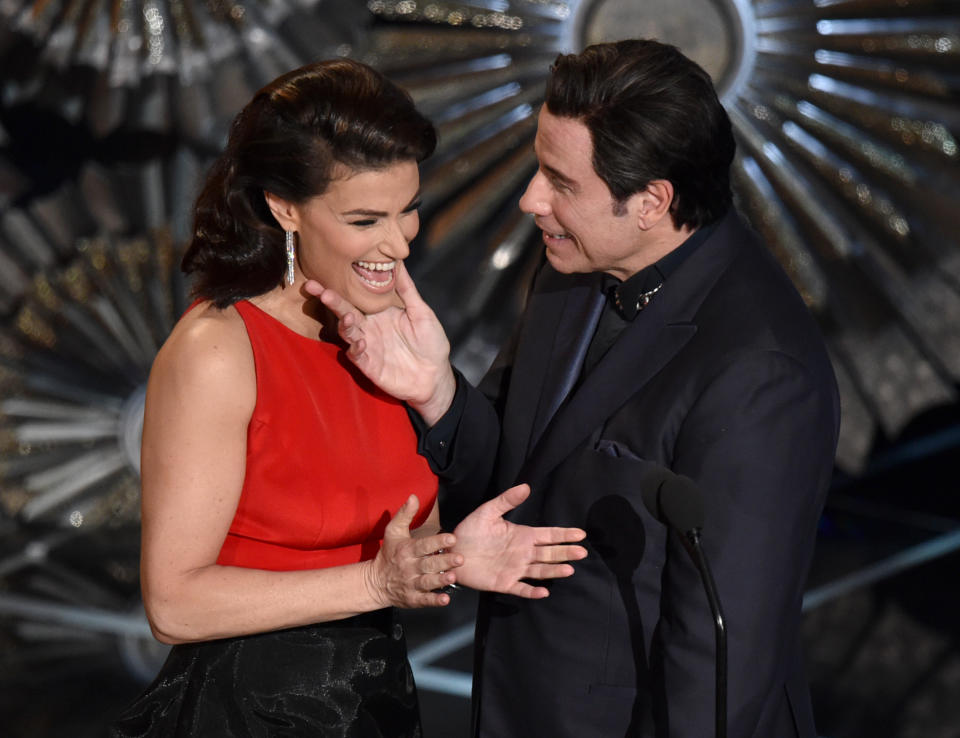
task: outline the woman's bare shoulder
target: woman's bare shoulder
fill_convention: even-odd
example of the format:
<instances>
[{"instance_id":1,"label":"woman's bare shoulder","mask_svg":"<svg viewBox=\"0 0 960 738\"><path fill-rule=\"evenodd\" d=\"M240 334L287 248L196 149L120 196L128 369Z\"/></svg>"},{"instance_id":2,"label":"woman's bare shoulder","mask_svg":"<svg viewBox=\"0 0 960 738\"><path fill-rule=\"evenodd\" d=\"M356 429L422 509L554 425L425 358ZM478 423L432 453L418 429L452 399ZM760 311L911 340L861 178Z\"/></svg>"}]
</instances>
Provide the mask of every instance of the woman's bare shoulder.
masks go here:
<instances>
[{"instance_id":1,"label":"woman's bare shoulder","mask_svg":"<svg viewBox=\"0 0 960 738\"><path fill-rule=\"evenodd\" d=\"M244 322L234 306L220 309L207 302L200 302L180 319L158 353L151 373L154 380L166 379L202 390L229 387L239 392L248 386L255 389L255 368L252 350Z\"/></svg>"}]
</instances>

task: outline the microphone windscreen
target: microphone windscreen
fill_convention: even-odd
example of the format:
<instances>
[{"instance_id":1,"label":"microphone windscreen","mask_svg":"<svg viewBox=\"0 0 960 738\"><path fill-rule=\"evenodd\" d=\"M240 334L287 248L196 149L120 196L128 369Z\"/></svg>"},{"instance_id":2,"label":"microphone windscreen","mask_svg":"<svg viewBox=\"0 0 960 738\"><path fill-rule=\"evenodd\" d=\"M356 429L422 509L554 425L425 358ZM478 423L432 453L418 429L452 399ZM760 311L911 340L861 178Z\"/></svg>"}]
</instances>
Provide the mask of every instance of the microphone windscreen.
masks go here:
<instances>
[{"instance_id":1,"label":"microphone windscreen","mask_svg":"<svg viewBox=\"0 0 960 738\"><path fill-rule=\"evenodd\" d=\"M660 494L660 507L664 517L670 525L684 532L703 527L705 518L705 512L702 494L695 482L687 476L672 474L664 481Z\"/></svg>"},{"instance_id":2,"label":"microphone windscreen","mask_svg":"<svg viewBox=\"0 0 960 738\"><path fill-rule=\"evenodd\" d=\"M641 478L640 489L642 501L648 512L661 523L668 524L661 509L660 496L662 487L667 480L675 475L665 467L655 466Z\"/></svg>"}]
</instances>

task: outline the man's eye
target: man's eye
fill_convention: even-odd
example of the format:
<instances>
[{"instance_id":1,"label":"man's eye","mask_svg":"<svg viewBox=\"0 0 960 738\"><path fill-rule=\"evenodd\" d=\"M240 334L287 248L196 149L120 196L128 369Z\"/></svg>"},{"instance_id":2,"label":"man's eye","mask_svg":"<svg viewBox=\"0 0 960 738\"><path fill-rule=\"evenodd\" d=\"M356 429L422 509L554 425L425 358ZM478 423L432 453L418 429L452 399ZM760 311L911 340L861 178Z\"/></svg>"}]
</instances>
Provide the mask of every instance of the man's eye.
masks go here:
<instances>
[{"instance_id":1,"label":"man's eye","mask_svg":"<svg viewBox=\"0 0 960 738\"><path fill-rule=\"evenodd\" d=\"M374 225L377 221L373 219L364 219L362 220L354 221L350 222L350 225L361 227L366 227Z\"/></svg>"},{"instance_id":2,"label":"man's eye","mask_svg":"<svg viewBox=\"0 0 960 738\"><path fill-rule=\"evenodd\" d=\"M417 211L421 207L422 203L419 199L413 203L407 208L402 213L405 214L411 213Z\"/></svg>"}]
</instances>

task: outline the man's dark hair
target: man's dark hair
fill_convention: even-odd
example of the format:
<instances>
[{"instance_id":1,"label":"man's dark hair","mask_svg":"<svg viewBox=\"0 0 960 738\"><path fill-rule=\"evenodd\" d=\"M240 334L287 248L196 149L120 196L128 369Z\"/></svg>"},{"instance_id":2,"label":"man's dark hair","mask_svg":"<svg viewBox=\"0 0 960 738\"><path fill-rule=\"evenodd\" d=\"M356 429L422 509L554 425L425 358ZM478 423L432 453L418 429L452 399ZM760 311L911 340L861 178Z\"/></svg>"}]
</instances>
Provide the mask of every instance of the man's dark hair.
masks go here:
<instances>
[{"instance_id":1,"label":"man's dark hair","mask_svg":"<svg viewBox=\"0 0 960 738\"><path fill-rule=\"evenodd\" d=\"M234 120L225 151L213 165L194 209L194 234L182 261L183 270L194 275L193 296L209 299L222 308L239 300L261 294L281 284L285 266L284 234L263 197L265 191L297 204L324 193L342 165L353 172L379 169L401 161L422 161L434 151L437 136L431 123L416 110L410 96L371 67L345 58L314 63L286 73L260 90Z\"/></svg>"},{"instance_id":2,"label":"man's dark hair","mask_svg":"<svg viewBox=\"0 0 960 738\"><path fill-rule=\"evenodd\" d=\"M552 115L577 119L584 123L592 136L594 169L610 190L618 205L656 179L670 180L675 191L671 212L675 226L697 228L713 223L725 214L731 205L729 170L736 149L730 122L707 73L675 47L650 40L631 40L592 45L578 54L560 55L551 68L544 102Z\"/></svg>"}]
</instances>

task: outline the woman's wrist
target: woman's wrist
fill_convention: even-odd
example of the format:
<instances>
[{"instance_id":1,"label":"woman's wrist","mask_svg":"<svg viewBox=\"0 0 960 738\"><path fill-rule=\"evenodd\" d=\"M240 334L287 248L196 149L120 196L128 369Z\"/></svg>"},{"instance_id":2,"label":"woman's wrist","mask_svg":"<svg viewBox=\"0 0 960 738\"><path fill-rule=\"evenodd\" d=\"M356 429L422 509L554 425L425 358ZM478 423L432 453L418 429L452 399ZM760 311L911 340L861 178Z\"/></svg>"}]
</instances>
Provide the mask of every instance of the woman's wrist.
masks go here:
<instances>
[{"instance_id":1,"label":"woman's wrist","mask_svg":"<svg viewBox=\"0 0 960 738\"><path fill-rule=\"evenodd\" d=\"M375 610L391 606L386 588L383 584L383 578L380 573L376 558L360 562L361 571L364 590L371 606L369 610Z\"/></svg>"}]
</instances>

